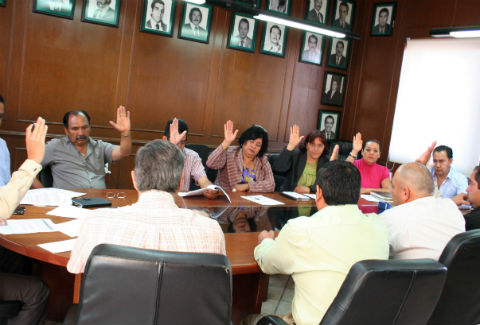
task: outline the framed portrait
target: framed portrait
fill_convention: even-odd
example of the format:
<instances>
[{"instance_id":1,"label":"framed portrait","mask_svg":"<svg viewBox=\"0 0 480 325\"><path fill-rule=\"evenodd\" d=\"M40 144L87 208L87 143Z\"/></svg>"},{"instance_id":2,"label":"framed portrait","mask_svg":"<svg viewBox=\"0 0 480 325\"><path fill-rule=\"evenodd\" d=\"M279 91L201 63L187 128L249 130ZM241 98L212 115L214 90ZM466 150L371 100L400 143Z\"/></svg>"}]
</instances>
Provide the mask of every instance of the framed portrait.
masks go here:
<instances>
[{"instance_id":1,"label":"framed portrait","mask_svg":"<svg viewBox=\"0 0 480 325\"><path fill-rule=\"evenodd\" d=\"M260 8L261 4L261 0L233 0L236 2L240 4L248 6L254 8Z\"/></svg>"},{"instance_id":2,"label":"framed portrait","mask_svg":"<svg viewBox=\"0 0 480 325\"><path fill-rule=\"evenodd\" d=\"M349 55L350 41L346 39L331 38L329 47L327 64L328 66L340 69L347 69Z\"/></svg>"},{"instance_id":3,"label":"framed portrait","mask_svg":"<svg viewBox=\"0 0 480 325\"><path fill-rule=\"evenodd\" d=\"M338 138L340 123L341 113L340 111L324 110L319 110L317 129L324 133L326 137L327 141L337 140Z\"/></svg>"},{"instance_id":4,"label":"framed portrait","mask_svg":"<svg viewBox=\"0 0 480 325\"><path fill-rule=\"evenodd\" d=\"M285 56L285 51L287 38L288 28L283 25L270 22L266 22L264 26L260 52L263 53L283 57Z\"/></svg>"},{"instance_id":5,"label":"framed portrait","mask_svg":"<svg viewBox=\"0 0 480 325\"><path fill-rule=\"evenodd\" d=\"M330 72L325 72L324 79L323 88L321 102L322 104L338 106L342 106L343 104L346 81L346 75Z\"/></svg>"},{"instance_id":6,"label":"framed portrait","mask_svg":"<svg viewBox=\"0 0 480 325\"><path fill-rule=\"evenodd\" d=\"M191 40L204 43L208 43L210 33L211 17L213 9L210 5L201 5L185 2L184 5L182 18L181 23L179 30L179 37L185 39Z\"/></svg>"},{"instance_id":7,"label":"framed portrait","mask_svg":"<svg viewBox=\"0 0 480 325\"><path fill-rule=\"evenodd\" d=\"M118 27L119 20L120 8L121 0L85 0L83 8L82 17L81 21L87 22L105 25Z\"/></svg>"},{"instance_id":8,"label":"framed portrait","mask_svg":"<svg viewBox=\"0 0 480 325\"><path fill-rule=\"evenodd\" d=\"M373 17L370 35L375 36L391 36L393 32L393 24L395 12L396 4L397 3L392 2L388 3L376 3L374 7Z\"/></svg>"},{"instance_id":9,"label":"framed portrait","mask_svg":"<svg viewBox=\"0 0 480 325\"><path fill-rule=\"evenodd\" d=\"M69 19L73 19L75 4L75 0L34 0L33 5L33 12L45 14L60 17Z\"/></svg>"},{"instance_id":10,"label":"framed portrait","mask_svg":"<svg viewBox=\"0 0 480 325\"><path fill-rule=\"evenodd\" d=\"M144 0L142 19L140 29L141 32L146 32L168 36L172 36L173 27L174 23L174 16L176 1L174 0Z\"/></svg>"},{"instance_id":11,"label":"framed portrait","mask_svg":"<svg viewBox=\"0 0 480 325\"><path fill-rule=\"evenodd\" d=\"M328 20L329 6L329 0L306 0L307 2L305 18L308 21L320 24L327 24Z\"/></svg>"},{"instance_id":12,"label":"framed portrait","mask_svg":"<svg viewBox=\"0 0 480 325\"><path fill-rule=\"evenodd\" d=\"M300 56L300 62L311 63L311 64L320 65L322 64L323 52L325 39L323 35L310 32L303 32L303 39Z\"/></svg>"},{"instance_id":13,"label":"framed portrait","mask_svg":"<svg viewBox=\"0 0 480 325\"><path fill-rule=\"evenodd\" d=\"M6 0L0 0L0 7L5 7L6 5Z\"/></svg>"},{"instance_id":14,"label":"framed portrait","mask_svg":"<svg viewBox=\"0 0 480 325\"><path fill-rule=\"evenodd\" d=\"M255 46L257 27L257 21L250 15L236 13L232 13L231 24L227 48L236 49L251 52L255 52Z\"/></svg>"},{"instance_id":15,"label":"framed portrait","mask_svg":"<svg viewBox=\"0 0 480 325\"><path fill-rule=\"evenodd\" d=\"M332 26L340 28L346 30L351 31L353 26L353 20L355 8L355 2L352 0L335 0L334 18L333 19Z\"/></svg>"},{"instance_id":16,"label":"framed portrait","mask_svg":"<svg viewBox=\"0 0 480 325\"><path fill-rule=\"evenodd\" d=\"M290 9L292 0L267 0L266 8L269 12L270 11L286 15L290 15Z\"/></svg>"}]
</instances>

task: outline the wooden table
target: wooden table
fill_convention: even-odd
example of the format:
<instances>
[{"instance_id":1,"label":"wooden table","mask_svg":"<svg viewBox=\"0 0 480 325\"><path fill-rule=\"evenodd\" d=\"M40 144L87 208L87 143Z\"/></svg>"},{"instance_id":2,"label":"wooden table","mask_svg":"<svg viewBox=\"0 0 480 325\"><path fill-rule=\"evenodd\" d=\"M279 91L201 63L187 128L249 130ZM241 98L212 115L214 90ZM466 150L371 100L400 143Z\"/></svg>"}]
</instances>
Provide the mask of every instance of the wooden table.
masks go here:
<instances>
[{"instance_id":1,"label":"wooden table","mask_svg":"<svg viewBox=\"0 0 480 325\"><path fill-rule=\"evenodd\" d=\"M51 290L51 296L49 306L49 318L62 321L71 302L78 302L81 280L81 275L74 275L67 272L65 268L71 252L53 254L37 246L42 243L71 239L65 234L58 232L15 235L0 235L0 245L15 252L36 260L35 267L35 273L42 277L49 285ZM232 265L233 281L233 301L232 320L237 323L248 314L260 312L263 298L268 285L268 276L262 273L254 259L253 254L254 248L257 244L258 233L247 233L225 234L227 255ZM184 198L175 195L176 204L181 207L198 208L222 207L228 204L226 197L221 196L214 200L209 200L201 196ZM89 190L78 190L84 192L90 197L99 197L106 198L106 193L111 192L115 193L124 192L127 197L110 199L113 207L123 206L136 202L138 198L137 192L133 190ZM48 216L44 214L54 208L46 207L26 206L26 213L22 216L12 216L16 219L41 218L49 217L55 224L70 220L60 217ZM284 202L286 207L307 206L314 206L314 201L295 201L277 193L262 194L268 197ZM229 193L232 201L229 205L233 207L261 207L257 204L239 197L245 193Z\"/></svg>"}]
</instances>

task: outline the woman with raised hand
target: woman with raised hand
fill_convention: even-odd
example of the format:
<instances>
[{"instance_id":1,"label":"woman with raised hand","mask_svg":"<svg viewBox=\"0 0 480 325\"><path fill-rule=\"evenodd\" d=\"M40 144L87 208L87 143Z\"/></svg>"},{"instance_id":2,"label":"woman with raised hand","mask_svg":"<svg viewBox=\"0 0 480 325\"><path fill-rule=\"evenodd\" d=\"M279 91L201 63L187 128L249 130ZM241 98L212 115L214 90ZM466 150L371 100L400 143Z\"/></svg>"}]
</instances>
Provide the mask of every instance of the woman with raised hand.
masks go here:
<instances>
[{"instance_id":1,"label":"woman with raised hand","mask_svg":"<svg viewBox=\"0 0 480 325\"><path fill-rule=\"evenodd\" d=\"M346 160L352 162L359 169L361 176L361 193L370 193L371 191L382 192L391 192L391 183L389 170L384 166L377 164L377 161L380 157L380 142L375 139L368 140L362 150L363 140L359 131L353 138L353 149ZM358 154L361 150L363 159L356 159Z\"/></svg>"},{"instance_id":2,"label":"woman with raised hand","mask_svg":"<svg viewBox=\"0 0 480 325\"><path fill-rule=\"evenodd\" d=\"M259 125L253 125L242 133L239 139L239 146L230 146L238 134L238 130L234 131L233 122L230 120L224 124L224 140L210 155L206 163L209 168L219 170L215 183L228 191L273 192L275 187L274 179L271 167L265 154L268 147L268 134L266 130Z\"/></svg>"}]
</instances>

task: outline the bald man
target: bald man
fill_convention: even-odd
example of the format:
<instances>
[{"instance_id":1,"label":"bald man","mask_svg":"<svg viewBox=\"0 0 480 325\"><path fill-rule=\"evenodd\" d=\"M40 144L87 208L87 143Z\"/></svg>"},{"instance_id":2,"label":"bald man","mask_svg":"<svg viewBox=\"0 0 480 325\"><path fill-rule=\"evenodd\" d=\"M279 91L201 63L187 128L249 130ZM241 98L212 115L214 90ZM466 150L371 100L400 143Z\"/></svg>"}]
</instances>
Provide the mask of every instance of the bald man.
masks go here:
<instances>
[{"instance_id":1,"label":"bald man","mask_svg":"<svg viewBox=\"0 0 480 325\"><path fill-rule=\"evenodd\" d=\"M433 179L428 169L422 164L417 162L405 164L398 168L392 180L392 194L394 207L382 213L385 222L389 233L390 257L396 259L432 258L437 260L450 239L457 234L465 231L465 220L454 202L450 199L438 198L433 195L435 186Z\"/></svg>"}]
</instances>

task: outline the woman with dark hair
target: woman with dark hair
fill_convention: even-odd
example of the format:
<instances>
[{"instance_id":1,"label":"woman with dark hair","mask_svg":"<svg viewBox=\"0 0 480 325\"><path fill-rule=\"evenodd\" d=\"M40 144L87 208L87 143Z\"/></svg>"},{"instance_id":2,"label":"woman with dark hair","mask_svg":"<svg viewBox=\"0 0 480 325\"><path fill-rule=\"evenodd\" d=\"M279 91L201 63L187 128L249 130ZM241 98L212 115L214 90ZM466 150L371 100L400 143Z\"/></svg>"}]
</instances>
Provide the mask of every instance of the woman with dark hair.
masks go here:
<instances>
[{"instance_id":1,"label":"woman with dark hair","mask_svg":"<svg viewBox=\"0 0 480 325\"><path fill-rule=\"evenodd\" d=\"M377 161L380 157L380 142L375 139L367 140L362 151L362 146L363 142L359 131L353 138L353 149L346 160L352 162L359 169L361 176L361 193L370 193L371 191L382 192L391 192L391 183L389 170L384 166L377 164ZM357 160L357 154L361 151L363 158Z\"/></svg>"},{"instance_id":2,"label":"woman with dark hair","mask_svg":"<svg viewBox=\"0 0 480 325\"><path fill-rule=\"evenodd\" d=\"M290 136L288 145L280 154L273 166L274 171L280 173L288 173L286 180L282 187L282 190L289 191L294 191L298 193L316 193L316 175L320 167L330 160L327 158L328 148L327 140L324 133L318 130L311 131L306 137L300 136L299 125L293 125L290 129ZM333 160L336 159L336 154L332 154Z\"/></svg>"},{"instance_id":3,"label":"woman with dark hair","mask_svg":"<svg viewBox=\"0 0 480 325\"><path fill-rule=\"evenodd\" d=\"M254 125L243 132L240 137L239 141L240 147L234 146L230 146L238 134L238 130L233 131L233 122L229 120L224 126L224 140L210 155L206 164L209 168L219 170L215 183L228 191L274 192L275 183L271 167L265 154L268 147L268 133L264 128L258 125Z\"/></svg>"}]
</instances>

